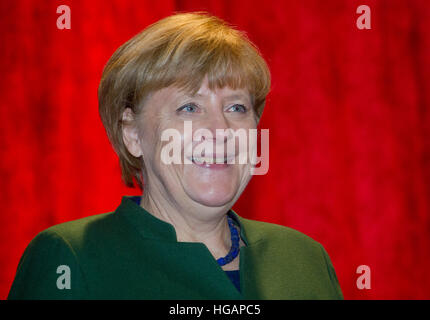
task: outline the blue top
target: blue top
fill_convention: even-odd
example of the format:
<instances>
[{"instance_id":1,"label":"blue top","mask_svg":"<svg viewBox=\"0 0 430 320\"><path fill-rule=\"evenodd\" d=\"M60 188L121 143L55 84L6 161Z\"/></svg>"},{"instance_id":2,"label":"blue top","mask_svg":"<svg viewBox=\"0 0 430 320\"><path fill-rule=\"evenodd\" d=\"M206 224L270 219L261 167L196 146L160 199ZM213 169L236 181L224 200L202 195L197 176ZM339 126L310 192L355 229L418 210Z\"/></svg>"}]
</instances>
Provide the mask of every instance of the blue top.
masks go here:
<instances>
[{"instance_id":1,"label":"blue top","mask_svg":"<svg viewBox=\"0 0 430 320\"><path fill-rule=\"evenodd\" d=\"M238 270L233 270L231 271L225 271L226 274L230 279L239 292L241 291L240 288L240 271Z\"/></svg>"},{"instance_id":2,"label":"blue top","mask_svg":"<svg viewBox=\"0 0 430 320\"><path fill-rule=\"evenodd\" d=\"M225 271L226 274L232 282L239 292L241 292L240 287L240 271L238 270L233 270L231 271ZM140 202L141 198L140 196L134 196L130 198L140 206Z\"/></svg>"}]
</instances>

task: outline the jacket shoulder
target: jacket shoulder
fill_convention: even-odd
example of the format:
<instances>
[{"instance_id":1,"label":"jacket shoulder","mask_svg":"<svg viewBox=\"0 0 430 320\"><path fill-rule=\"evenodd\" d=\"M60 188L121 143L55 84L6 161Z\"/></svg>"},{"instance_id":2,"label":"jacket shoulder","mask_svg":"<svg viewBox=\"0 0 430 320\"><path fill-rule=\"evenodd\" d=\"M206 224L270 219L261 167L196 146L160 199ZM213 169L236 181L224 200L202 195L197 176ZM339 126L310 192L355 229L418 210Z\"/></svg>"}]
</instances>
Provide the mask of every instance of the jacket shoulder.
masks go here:
<instances>
[{"instance_id":1,"label":"jacket shoulder","mask_svg":"<svg viewBox=\"0 0 430 320\"><path fill-rule=\"evenodd\" d=\"M273 288L281 288L282 293L278 293L281 296L289 292L290 298L299 299L343 299L343 295L333 266L328 254L324 248L320 243L303 233L288 227L275 224L240 218L240 220L245 230L245 235L249 243L255 248L256 264L260 261L272 261L271 265L264 262L259 273L263 274L284 275L280 278L274 278L273 282L267 281L267 298L272 297L273 293ZM291 288L296 288L292 294ZM259 271L254 270L256 274Z\"/></svg>"},{"instance_id":2,"label":"jacket shoulder","mask_svg":"<svg viewBox=\"0 0 430 320\"><path fill-rule=\"evenodd\" d=\"M15 278L7 299L81 299L88 296L88 290L85 277L81 263L87 260L82 254L95 252L94 245L106 240L108 233L114 229L115 221L113 213L103 213L55 225L40 232L33 238L26 248L19 262ZM62 270L66 274L73 274L73 290L62 290L62 285L59 281Z\"/></svg>"},{"instance_id":3,"label":"jacket shoulder","mask_svg":"<svg viewBox=\"0 0 430 320\"><path fill-rule=\"evenodd\" d=\"M62 238L66 241L72 244L77 244L83 240L84 238L88 239L88 237L93 238L94 234L101 235L114 229L116 222L116 218L113 211L107 213L97 214L82 218L58 224L50 227L41 232L39 235L47 235L54 234Z\"/></svg>"},{"instance_id":4,"label":"jacket shoulder","mask_svg":"<svg viewBox=\"0 0 430 320\"><path fill-rule=\"evenodd\" d=\"M305 246L316 249L320 250L321 244L309 236L301 232L289 227L272 223L265 222L248 219L244 218L240 218L240 221L244 227L247 239L251 242L259 242L257 241L265 240L270 243L288 243L295 246Z\"/></svg>"}]
</instances>

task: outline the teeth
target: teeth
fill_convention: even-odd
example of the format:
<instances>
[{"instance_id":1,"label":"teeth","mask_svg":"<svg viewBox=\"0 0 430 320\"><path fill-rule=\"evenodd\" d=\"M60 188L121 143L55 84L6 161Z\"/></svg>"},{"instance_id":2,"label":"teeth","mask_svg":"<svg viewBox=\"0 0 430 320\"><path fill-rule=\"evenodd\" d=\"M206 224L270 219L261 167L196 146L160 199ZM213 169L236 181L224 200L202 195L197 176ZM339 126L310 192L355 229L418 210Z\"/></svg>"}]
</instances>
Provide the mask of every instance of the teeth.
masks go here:
<instances>
[{"instance_id":1,"label":"teeth","mask_svg":"<svg viewBox=\"0 0 430 320\"><path fill-rule=\"evenodd\" d=\"M228 163L231 159L232 161L233 157L227 158L215 158L215 159L211 157L193 157L193 161L197 163L217 163L219 164L224 163Z\"/></svg>"}]
</instances>

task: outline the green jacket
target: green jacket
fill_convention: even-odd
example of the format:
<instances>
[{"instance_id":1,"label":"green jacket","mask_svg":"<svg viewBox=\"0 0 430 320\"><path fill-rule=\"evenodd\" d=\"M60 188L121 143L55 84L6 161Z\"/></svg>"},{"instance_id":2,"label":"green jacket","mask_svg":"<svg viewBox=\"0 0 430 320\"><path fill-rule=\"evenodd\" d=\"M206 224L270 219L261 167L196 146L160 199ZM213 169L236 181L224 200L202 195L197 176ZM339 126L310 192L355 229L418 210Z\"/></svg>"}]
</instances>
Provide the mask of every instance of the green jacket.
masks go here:
<instances>
[{"instance_id":1,"label":"green jacket","mask_svg":"<svg viewBox=\"0 0 430 320\"><path fill-rule=\"evenodd\" d=\"M245 219L230 211L235 220L240 224L241 236L246 245L240 249L240 293L235 287L203 243L177 242L175 230L172 225L158 219L143 209L128 196L124 196L120 205L114 212L97 215L53 226L38 234L27 247L20 261L8 299L344 299L332 264L324 248L317 242L305 235L287 227Z\"/></svg>"}]
</instances>

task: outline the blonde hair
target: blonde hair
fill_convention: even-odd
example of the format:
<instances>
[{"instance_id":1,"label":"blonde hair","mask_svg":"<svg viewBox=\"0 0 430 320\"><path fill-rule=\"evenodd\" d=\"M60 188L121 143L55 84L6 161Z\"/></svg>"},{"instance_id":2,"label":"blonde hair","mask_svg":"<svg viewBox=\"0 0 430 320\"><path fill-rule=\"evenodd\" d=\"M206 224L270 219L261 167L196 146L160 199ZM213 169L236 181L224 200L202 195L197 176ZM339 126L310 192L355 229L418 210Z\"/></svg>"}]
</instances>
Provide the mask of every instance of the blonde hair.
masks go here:
<instances>
[{"instance_id":1,"label":"blonde hair","mask_svg":"<svg viewBox=\"0 0 430 320\"><path fill-rule=\"evenodd\" d=\"M119 158L124 183L130 187L134 187L133 177L142 190L144 165L141 157L137 158L130 154L124 143L122 133L122 116L125 108L130 108L136 116L140 113L145 99L150 93L172 85L175 85L192 93L196 93L200 87L204 78L208 77L208 85L210 89L228 86L234 89L245 88L249 91L257 117L261 116L270 87L270 73L266 63L257 49L244 34L228 25L222 20L205 12L176 14L163 19L151 25L117 49L104 68L98 92L100 116L110 141Z\"/></svg>"}]
</instances>

